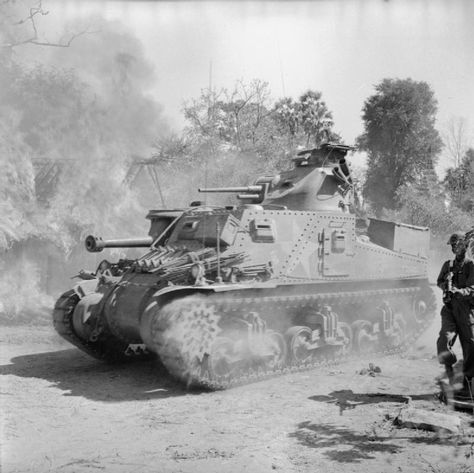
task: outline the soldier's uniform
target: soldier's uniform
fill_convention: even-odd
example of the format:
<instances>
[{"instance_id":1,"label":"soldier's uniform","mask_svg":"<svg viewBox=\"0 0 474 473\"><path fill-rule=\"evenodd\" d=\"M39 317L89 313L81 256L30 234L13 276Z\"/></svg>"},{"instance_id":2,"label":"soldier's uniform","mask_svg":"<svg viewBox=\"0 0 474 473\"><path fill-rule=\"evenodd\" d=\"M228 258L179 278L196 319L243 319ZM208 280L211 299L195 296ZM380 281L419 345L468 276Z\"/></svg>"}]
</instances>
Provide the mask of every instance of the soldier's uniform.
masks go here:
<instances>
[{"instance_id":1,"label":"soldier's uniform","mask_svg":"<svg viewBox=\"0 0 474 473\"><path fill-rule=\"evenodd\" d=\"M441 328L437 342L438 361L446 366L448 377L452 371L452 365L456 360L450 349L458 335L462 347L463 357L464 390L469 393L472 378L474 378L474 262L465 257L465 250L457 253L453 261L447 261L443 264L436 284L446 292L448 281L448 275L452 271L452 284L453 292L450 297L450 301L445 303L441 311ZM457 233L451 236L448 242L452 247L454 253L458 241L464 241L464 235Z\"/></svg>"}]
</instances>

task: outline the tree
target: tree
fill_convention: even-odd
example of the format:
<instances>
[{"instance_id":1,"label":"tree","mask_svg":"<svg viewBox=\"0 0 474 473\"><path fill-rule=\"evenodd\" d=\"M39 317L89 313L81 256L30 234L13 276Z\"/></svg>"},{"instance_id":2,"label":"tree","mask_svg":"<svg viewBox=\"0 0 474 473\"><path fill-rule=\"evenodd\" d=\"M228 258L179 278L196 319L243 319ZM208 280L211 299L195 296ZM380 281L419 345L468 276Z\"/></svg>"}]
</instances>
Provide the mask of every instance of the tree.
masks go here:
<instances>
[{"instance_id":1,"label":"tree","mask_svg":"<svg viewBox=\"0 0 474 473\"><path fill-rule=\"evenodd\" d=\"M284 152L281 147L275 122L273 118L270 100L270 91L267 83L256 79L248 83L239 80L232 90L222 89L218 91L212 90L203 90L200 97L186 104L184 110L185 117L189 124L186 130L186 137L192 141L195 150L193 160L203 155L211 158L213 163L217 163L220 157L229 152L235 160L244 156L254 156L252 168L256 171L263 163L267 170L274 166Z\"/></svg>"},{"instance_id":2,"label":"tree","mask_svg":"<svg viewBox=\"0 0 474 473\"><path fill-rule=\"evenodd\" d=\"M375 87L376 93L367 99L363 108L364 133L357 138L358 148L368 153L368 167L363 192L372 205L377 214L384 208L392 209L398 206L396 194L403 184L419 182L426 172L432 173L438 155L442 147L442 141L434 126L437 103L433 92L427 83L414 81L410 79L385 79Z\"/></svg>"},{"instance_id":3,"label":"tree","mask_svg":"<svg viewBox=\"0 0 474 473\"><path fill-rule=\"evenodd\" d=\"M201 94L198 99L194 99L184 105L184 118L190 123L185 131L189 138L197 141L201 141L221 135L226 140L225 132L222 132L224 125L220 111L219 104L224 91L217 92L209 89L201 90Z\"/></svg>"},{"instance_id":4,"label":"tree","mask_svg":"<svg viewBox=\"0 0 474 473\"><path fill-rule=\"evenodd\" d=\"M251 167L257 172L270 172L283 167L289 163L288 155L293 153L297 145L316 146L327 140L340 140L339 136L332 130L333 125L332 116L325 103L320 92L308 90L296 101L288 97L279 100L272 105L268 83L253 79L249 84L239 80L231 92L225 89L217 90L204 90L199 98L188 103L184 109L185 117L188 121L187 136L192 142L195 150L193 160L203 156L211 157L217 164L218 156L228 152L232 154L233 160L254 155L254 161Z\"/></svg>"},{"instance_id":5,"label":"tree","mask_svg":"<svg viewBox=\"0 0 474 473\"><path fill-rule=\"evenodd\" d=\"M51 40L47 38L41 31L40 24L40 19L48 15L49 11L44 8L41 0L32 1L28 4L24 2L19 2L15 0L2 0L0 3L0 59L7 61L11 61L13 50L19 46L30 45L63 48L68 48L77 37L92 32L91 28L88 26L73 33Z\"/></svg>"},{"instance_id":6,"label":"tree","mask_svg":"<svg viewBox=\"0 0 474 473\"><path fill-rule=\"evenodd\" d=\"M447 123L443 135L443 143L444 143L446 152L454 164L454 167L460 167L463 158L469 147L470 138L468 135L467 119L460 117L452 117Z\"/></svg>"},{"instance_id":7,"label":"tree","mask_svg":"<svg viewBox=\"0 0 474 473\"><path fill-rule=\"evenodd\" d=\"M322 93L315 91L309 90L302 95L301 95L299 100L300 108L300 120L301 126L306 138L306 147L311 143L318 147L323 141L327 140L329 131L331 130L334 124L332 118L332 114L328 109L325 102L322 99Z\"/></svg>"},{"instance_id":8,"label":"tree","mask_svg":"<svg viewBox=\"0 0 474 473\"><path fill-rule=\"evenodd\" d=\"M273 110L273 116L280 134L287 137L288 143L291 147L298 142L307 147L311 145L318 146L323 142L329 140L337 141L341 139L333 130L334 123L332 119L332 114L328 109L326 104L322 99L322 93L317 91L309 90L300 96L298 102L288 97L281 99L275 103Z\"/></svg>"},{"instance_id":9,"label":"tree","mask_svg":"<svg viewBox=\"0 0 474 473\"><path fill-rule=\"evenodd\" d=\"M247 149L252 147L258 145L269 114L268 103L270 93L267 82L256 79L246 85L242 80L238 81L234 89L231 94L227 94L226 103L222 105L222 110L226 112L227 122L227 128L233 142L240 148Z\"/></svg>"},{"instance_id":10,"label":"tree","mask_svg":"<svg viewBox=\"0 0 474 473\"><path fill-rule=\"evenodd\" d=\"M474 204L474 149L470 148L466 152L460 163L457 167L449 168L443 182L447 192L451 200L451 204L465 211L472 211Z\"/></svg>"},{"instance_id":11,"label":"tree","mask_svg":"<svg viewBox=\"0 0 474 473\"><path fill-rule=\"evenodd\" d=\"M291 143L295 139L299 130L299 104L289 97L285 97L276 102L273 109L273 117L276 123L278 131L280 135L288 136Z\"/></svg>"},{"instance_id":12,"label":"tree","mask_svg":"<svg viewBox=\"0 0 474 473\"><path fill-rule=\"evenodd\" d=\"M198 140L216 139L230 144L243 151L258 147L265 134L265 128L269 123L269 118L268 102L270 93L268 87L268 83L258 80L254 80L247 84L240 80L231 92L224 88L219 91L209 90L203 90L199 98L187 104L184 109L185 118L190 122L190 126L187 130L190 136Z\"/></svg>"},{"instance_id":13,"label":"tree","mask_svg":"<svg viewBox=\"0 0 474 473\"><path fill-rule=\"evenodd\" d=\"M259 80L253 80L249 84L239 80L231 91L226 89L214 90L204 89L198 98L185 104L184 113L189 125L185 130L186 152L179 157L182 167L188 168L196 187L235 185L247 183L258 174L263 162L268 170L268 159L272 156L271 147L273 123L270 116L268 101L270 94L267 83ZM205 195L206 200L212 196Z\"/></svg>"}]
</instances>

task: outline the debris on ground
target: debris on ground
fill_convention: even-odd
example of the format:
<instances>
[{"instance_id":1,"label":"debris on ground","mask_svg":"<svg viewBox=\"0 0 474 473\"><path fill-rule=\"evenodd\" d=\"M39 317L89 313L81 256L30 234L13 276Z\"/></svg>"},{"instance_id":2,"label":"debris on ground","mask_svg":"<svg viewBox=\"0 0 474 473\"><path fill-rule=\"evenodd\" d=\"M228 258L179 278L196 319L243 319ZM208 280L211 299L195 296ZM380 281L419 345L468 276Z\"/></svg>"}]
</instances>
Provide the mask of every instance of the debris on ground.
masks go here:
<instances>
[{"instance_id":1,"label":"debris on ground","mask_svg":"<svg viewBox=\"0 0 474 473\"><path fill-rule=\"evenodd\" d=\"M454 415L435 412L428 410L414 407L409 404L401 408L398 413L389 416L393 421L395 426L414 429L419 429L437 432L459 433L459 429L461 424L461 419Z\"/></svg>"},{"instance_id":2,"label":"debris on ground","mask_svg":"<svg viewBox=\"0 0 474 473\"><path fill-rule=\"evenodd\" d=\"M368 368L364 368L358 371L357 370L357 374L363 375L367 375L375 377L376 375L381 373L381 369L380 367L373 364L374 363L369 363Z\"/></svg>"}]
</instances>

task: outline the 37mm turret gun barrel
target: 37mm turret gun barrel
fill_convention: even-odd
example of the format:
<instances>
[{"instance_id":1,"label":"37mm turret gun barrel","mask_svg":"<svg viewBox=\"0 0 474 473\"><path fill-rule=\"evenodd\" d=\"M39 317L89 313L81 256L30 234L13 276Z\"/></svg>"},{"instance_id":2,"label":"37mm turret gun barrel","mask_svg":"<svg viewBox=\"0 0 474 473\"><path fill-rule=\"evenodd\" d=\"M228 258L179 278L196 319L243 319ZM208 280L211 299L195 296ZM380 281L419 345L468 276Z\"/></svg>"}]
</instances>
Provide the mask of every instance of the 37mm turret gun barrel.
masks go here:
<instances>
[{"instance_id":1,"label":"37mm turret gun barrel","mask_svg":"<svg viewBox=\"0 0 474 473\"><path fill-rule=\"evenodd\" d=\"M90 234L85 240L85 246L88 252L99 252L106 248L125 248L140 247L145 248L149 247L153 243L153 239L151 236L149 237L126 239L103 240L101 237L97 237Z\"/></svg>"},{"instance_id":2,"label":"37mm turret gun barrel","mask_svg":"<svg viewBox=\"0 0 474 473\"><path fill-rule=\"evenodd\" d=\"M259 185L255 185L251 186L232 187L212 188L199 188L198 190L199 192L214 193L243 193L247 192L252 193L258 193L262 191L263 187Z\"/></svg>"}]
</instances>

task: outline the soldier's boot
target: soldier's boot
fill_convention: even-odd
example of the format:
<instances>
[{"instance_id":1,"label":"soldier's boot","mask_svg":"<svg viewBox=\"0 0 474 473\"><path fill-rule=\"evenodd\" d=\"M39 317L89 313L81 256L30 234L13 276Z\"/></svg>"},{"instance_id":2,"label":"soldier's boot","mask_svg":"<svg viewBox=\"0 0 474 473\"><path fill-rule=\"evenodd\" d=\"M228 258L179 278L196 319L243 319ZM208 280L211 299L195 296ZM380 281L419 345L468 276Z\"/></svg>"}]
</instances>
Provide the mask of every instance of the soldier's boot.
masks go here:
<instances>
[{"instance_id":1,"label":"soldier's boot","mask_svg":"<svg viewBox=\"0 0 474 473\"><path fill-rule=\"evenodd\" d=\"M455 391L454 394L454 398L456 399L470 401L474 402L474 391L473 380L472 378L464 377L463 381L463 385L461 389Z\"/></svg>"}]
</instances>

